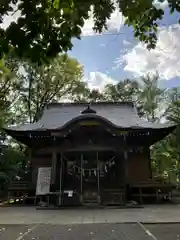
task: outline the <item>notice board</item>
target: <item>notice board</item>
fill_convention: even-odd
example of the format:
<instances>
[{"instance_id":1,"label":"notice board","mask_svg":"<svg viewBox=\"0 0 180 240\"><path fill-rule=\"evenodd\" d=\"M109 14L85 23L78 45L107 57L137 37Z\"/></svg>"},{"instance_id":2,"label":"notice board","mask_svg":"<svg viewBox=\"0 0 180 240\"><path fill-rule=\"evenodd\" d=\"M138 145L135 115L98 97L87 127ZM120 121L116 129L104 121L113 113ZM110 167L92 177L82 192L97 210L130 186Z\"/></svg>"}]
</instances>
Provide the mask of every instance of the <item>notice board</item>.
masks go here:
<instances>
[{"instance_id":1,"label":"notice board","mask_svg":"<svg viewBox=\"0 0 180 240\"><path fill-rule=\"evenodd\" d=\"M50 188L51 174L51 167L41 167L39 168L38 169L37 183L36 188L36 195L45 195L49 193L50 192Z\"/></svg>"}]
</instances>

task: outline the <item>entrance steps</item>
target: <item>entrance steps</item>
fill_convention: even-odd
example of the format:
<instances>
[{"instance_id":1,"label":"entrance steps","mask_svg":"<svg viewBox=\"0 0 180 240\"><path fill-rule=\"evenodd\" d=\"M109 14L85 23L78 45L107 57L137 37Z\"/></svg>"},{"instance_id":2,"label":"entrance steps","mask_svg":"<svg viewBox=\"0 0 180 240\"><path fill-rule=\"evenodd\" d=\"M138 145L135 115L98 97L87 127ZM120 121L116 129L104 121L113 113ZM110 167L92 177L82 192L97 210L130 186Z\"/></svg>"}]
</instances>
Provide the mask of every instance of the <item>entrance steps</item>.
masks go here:
<instances>
[{"instance_id":1,"label":"entrance steps","mask_svg":"<svg viewBox=\"0 0 180 240\"><path fill-rule=\"evenodd\" d=\"M86 191L83 195L83 205L99 205L98 197L98 193L94 191Z\"/></svg>"},{"instance_id":2,"label":"entrance steps","mask_svg":"<svg viewBox=\"0 0 180 240\"><path fill-rule=\"evenodd\" d=\"M83 207L88 208L92 208L92 209L96 208L100 208L100 207L99 203L95 202L97 203L85 203L84 202Z\"/></svg>"}]
</instances>

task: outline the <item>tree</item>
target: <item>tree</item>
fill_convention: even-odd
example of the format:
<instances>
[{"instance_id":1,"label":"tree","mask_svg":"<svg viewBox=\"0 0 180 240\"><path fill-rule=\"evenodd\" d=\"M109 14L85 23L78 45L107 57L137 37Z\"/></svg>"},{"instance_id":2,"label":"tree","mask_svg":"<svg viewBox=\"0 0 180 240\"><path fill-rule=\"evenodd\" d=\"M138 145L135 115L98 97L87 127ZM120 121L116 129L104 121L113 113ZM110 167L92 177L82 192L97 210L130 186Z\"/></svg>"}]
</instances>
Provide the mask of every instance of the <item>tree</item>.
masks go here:
<instances>
[{"instance_id":1,"label":"tree","mask_svg":"<svg viewBox=\"0 0 180 240\"><path fill-rule=\"evenodd\" d=\"M82 81L78 83L76 87L74 87L74 90L73 88L71 96L69 96L69 100L73 102L73 101L76 102L88 102L89 90L88 86L86 85L88 84L83 81Z\"/></svg>"},{"instance_id":2,"label":"tree","mask_svg":"<svg viewBox=\"0 0 180 240\"><path fill-rule=\"evenodd\" d=\"M93 90L89 90L89 93L88 98L90 102L94 102L103 101L105 99L104 94L100 92L100 91L96 89L91 89Z\"/></svg>"},{"instance_id":3,"label":"tree","mask_svg":"<svg viewBox=\"0 0 180 240\"><path fill-rule=\"evenodd\" d=\"M174 158L176 161L176 174L179 182L180 184L180 93L180 88L177 88L170 90L169 93L171 101L169 103L168 107L166 111L166 115L168 120L177 125L176 129L170 136L171 141L170 143L171 147L173 150L171 156L171 158L175 157ZM175 94L173 97L173 93L175 93Z\"/></svg>"},{"instance_id":4,"label":"tree","mask_svg":"<svg viewBox=\"0 0 180 240\"><path fill-rule=\"evenodd\" d=\"M105 99L104 94L99 92L99 90L95 89L90 89L88 88L86 83L83 82L80 87L79 85L76 90L75 88L76 93L74 94L72 94L72 100L76 102L96 102L103 101Z\"/></svg>"},{"instance_id":5,"label":"tree","mask_svg":"<svg viewBox=\"0 0 180 240\"><path fill-rule=\"evenodd\" d=\"M11 122L12 114L12 110L14 106L15 100L17 98L19 91L20 86L20 82L16 79L14 72L9 70L5 65L4 61L1 60L0 65L0 197L4 191L7 190L8 185L11 181L13 177L20 173L20 169L22 169L21 165L24 160L24 156L22 152L18 151L18 149L13 146L13 148L10 144L2 130L4 124L7 124Z\"/></svg>"},{"instance_id":6,"label":"tree","mask_svg":"<svg viewBox=\"0 0 180 240\"><path fill-rule=\"evenodd\" d=\"M161 89L158 86L158 82L159 76L156 72L156 75L152 75L148 74L145 76L141 77L141 85L138 98L139 105L142 106L143 110L143 116L149 120L154 122L155 121L159 119L164 112L160 113L162 114L158 116L158 115L160 108L159 108L163 102L163 95L165 90Z\"/></svg>"},{"instance_id":7,"label":"tree","mask_svg":"<svg viewBox=\"0 0 180 240\"><path fill-rule=\"evenodd\" d=\"M180 124L180 89L178 88L173 88L175 89L170 89L166 91L165 111L164 116L165 118L173 123L177 124L176 130L164 139L153 146L151 150L151 155L154 167L155 168L158 175L162 175L165 173L171 176L171 181L177 182L178 181L179 183L180 177Z\"/></svg>"},{"instance_id":8,"label":"tree","mask_svg":"<svg viewBox=\"0 0 180 240\"><path fill-rule=\"evenodd\" d=\"M51 64L38 66L37 64L33 64L27 61L22 61L21 68L17 76L23 84L20 90L18 101L16 105L16 118L21 122L25 122L29 121L31 123L38 120L42 113L43 108L49 103L55 101L59 101L72 98L72 94L76 92L82 83L83 71L82 67L76 59L68 57L65 53L52 61Z\"/></svg>"},{"instance_id":9,"label":"tree","mask_svg":"<svg viewBox=\"0 0 180 240\"><path fill-rule=\"evenodd\" d=\"M180 125L180 100L176 100L175 102L171 103L171 104L168 108L166 112L167 116L168 119L173 122L179 125Z\"/></svg>"},{"instance_id":10,"label":"tree","mask_svg":"<svg viewBox=\"0 0 180 240\"><path fill-rule=\"evenodd\" d=\"M74 37L80 38L85 21L85 20L89 18L89 11L92 11L94 22L94 31L101 33L105 29L107 29L107 21L115 10L117 6L125 18L125 24L134 28L134 36L147 44L148 48L154 48L156 44L157 38L158 20L163 18L164 12L163 10L155 7L152 0L145 0L147 1L137 0L133 1L129 0L87 0L85 1L79 0L8 0L6 1L1 1L0 10L0 23L2 23L4 16L19 13L19 16L17 22L13 21L7 29L0 28L0 57L2 58L4 53L8 53L9 49L13 47L18 56L32 59L31 61L40 63L55 56L59 53L70 50L72 46L71 38ZM180 5L179 1L168 0L169 8L171 13L178 12L180 11ZM159 0L159 2L165 2L165 0Z\"/></svg>"},{"instance_id":11,"label":"tree","mask_svg":"<svg viewBox=\"0 0 180 240\"><path fill-rule=\"evenodd\" d=\"M22 84L21 79L20 79L16 77L17 73L17 69L9 69L9 67L7 63L7 61L1 60L0 63L0 113L1 123L6 124L10 122L8 121L11 121L13 107L16 102L16 101L18 98L20 90ZM1 127L2 125L2 124L0 125Z\"/></svg>"},{"instance_id":12,"label":"tree","mask_svg":"<svg viewBox=\"0 0 180 240\"><path fill-rule=\"evenodd\" d=\"M172 104L179 101L180 99L180 87L178 87L174 88L176 87L169 89L166 91L166 97L168 106L172 106Z\"/></svg>"},{"instance_id":13,"label":"tree","mask_svg":"<svg viewBox=\"0 0 180 240\"><path fill-rule=\"evenodd\" d=\"M161 117L167 115L163 113L166 112L166 107L167 107L165 99L164 100L165 94L165 90L158 87L158 83L159 77L158 73L153 75L149 74L141 77L140 82L140 86L137 98L137 102L140 107L141 111L141 116L149 121L153 122L160 121ZM161 141L154 144L150 149L152 168L156 176L161 177L169 176L169 171L175 169L176 157L174 154L174 150L172 142L172 134Z\"/></svg>"},{"instance_id":14,"label":"tree","mask_svg":"<svg viewBox=\"0 0 180 240\"><path fill-rule=\"evenodd\" d=\"M153 170L155 171L156 176L166 177L169 176L170 172L175 171L176 171L177 166L176 164L177 158L174 147L173 148L172 141L172 135L171 135L169 136L168 136L164 139L159 142L158 142L152 146L151 151L151 157Z\"/></svg>"},{"instance_id":15,"label":"tree","mask_svg":"<svg viewBox=\"0 0 180 240\"><path fill-rule=\"evenodd\" d=\"M25 169L24 167L24 163L27 163L27 160L23 152L21 152L16 148L11 146L7 146L6 151L1 155L0 160L0 196L5 193L9 185L14 178L18 176L22 177L24 174Z\"/></svg>"},{"instance_id":16,"label":"tree","mask_svg":"<svg viewBox=\"0 0 180 240\"><path fill-rule=\"evenodd\" d=\"M137 95L138 90L139 92L139 86L138 82L137 82L133 80L126 79L126 80L118 82L117 84L107 84L105 87L104 95L107 100L116 101L136 101Z\"/></svg>"}]
</instances>

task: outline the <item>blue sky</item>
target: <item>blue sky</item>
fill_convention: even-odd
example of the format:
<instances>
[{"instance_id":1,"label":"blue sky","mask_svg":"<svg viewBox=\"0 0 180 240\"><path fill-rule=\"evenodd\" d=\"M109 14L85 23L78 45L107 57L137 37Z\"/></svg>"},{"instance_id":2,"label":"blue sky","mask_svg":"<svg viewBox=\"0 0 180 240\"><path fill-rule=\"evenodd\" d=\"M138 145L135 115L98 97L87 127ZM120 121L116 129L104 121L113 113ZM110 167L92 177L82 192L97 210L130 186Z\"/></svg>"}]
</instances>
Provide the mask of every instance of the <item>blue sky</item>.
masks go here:
<instances>
[{"instance_id":1,"label":"blue sky","mask_svg":"<svg viewBox=\"0 0 180 240\"><path fill-rule=\"evenodd\" d=\"M179 13L176 13L170 16L168 8L164 4L165 15L164 19L160 22L160 27L158 35L159 39L158 40L157 48L150 53L143 44L133 38L133 29L123 25L122 16L118 15L117 16L113 15L110 23L109 24L109 31L101 35L96 35L92 30L93 21L91 20L85 25L84 32L81 40L73 39L74 48L68 53L72 56L78 59L80 63L84 66L85 78L91 87L100 88L101 90L106 83L113 83L126 78L134 78L138 79L141 75L145 75L147 73L151 73L158 71L160 75L160 86L165 87L171 87L180 86L180 59L180 28L177 22L180 17Z\"/></svg>"},{"instance_id":2,"label":"blue sky","mask_svg":"<svg viewBox=\"0 0 180 240\"><path fill-rule=\"evenodd\" d=\"M80 41L75 39L73 41L74 46L70 54L78 59L83 66L84 64L85 71L85 75L88 76L89 72L94 72L98 71L106 74L115 79L119 80L132 75L126 71L124 71L122 67L116 69L112 69L115 67L115 63L116 59L120 56L120 52L126 50L125 45L124 47L123 41L128 40L126 39L132 40L132 31L126 27L122 27L123 35L116 32L112 32L101 35L91 36L83 36Z\"/></svg>"}]
</instances>

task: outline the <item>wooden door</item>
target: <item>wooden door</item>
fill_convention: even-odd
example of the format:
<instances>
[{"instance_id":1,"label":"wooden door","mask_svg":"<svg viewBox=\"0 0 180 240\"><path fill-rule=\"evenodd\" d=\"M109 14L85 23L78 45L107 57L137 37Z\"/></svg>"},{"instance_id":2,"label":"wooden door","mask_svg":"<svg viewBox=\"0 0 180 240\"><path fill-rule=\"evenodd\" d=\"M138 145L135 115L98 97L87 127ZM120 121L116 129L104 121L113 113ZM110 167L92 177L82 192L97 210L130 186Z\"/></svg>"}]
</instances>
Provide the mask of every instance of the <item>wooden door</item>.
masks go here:
<instances>
[{"instance_id":1,"label":"wooden door","mask_svg":"<svg viewBox=\"0 0 180 240\"><path fill-rule=\"evenodd\" d=\"M82 181L83 199L84 203L87 202L97 202L99 193L98 192L98 180L99 174L98 169L97 152L90 151L92 152L86 152L82 153Z\"/></svg>"}]
</instances>

